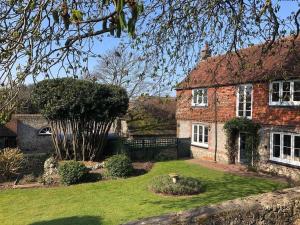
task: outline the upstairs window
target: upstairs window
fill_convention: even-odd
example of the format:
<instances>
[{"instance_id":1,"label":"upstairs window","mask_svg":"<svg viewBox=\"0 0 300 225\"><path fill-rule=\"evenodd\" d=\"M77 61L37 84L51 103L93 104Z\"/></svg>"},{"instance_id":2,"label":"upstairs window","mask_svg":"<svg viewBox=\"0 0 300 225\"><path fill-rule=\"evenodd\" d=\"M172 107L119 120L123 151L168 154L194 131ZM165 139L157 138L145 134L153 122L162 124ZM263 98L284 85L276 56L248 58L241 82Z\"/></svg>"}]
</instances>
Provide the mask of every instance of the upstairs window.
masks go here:
<instances>
[{"instance_id":1,"label":"upstairs window","mask_svg":"<svg viewBox=\"0 0 300 225\"><path fill-rule=\"evenodd\" d=\"M291 81L280 81L272 82L270 85L270 105L288 105L286 106L293 105L300 105L300 80L295 80Z\"/></svg>"},{"instance_id":2,"label":"upstairs window","mask_svg":"<svg viewBox=\"0 0 300 225\"><path fill-rule=\"evenodd\" d=\"M192 144L195 145L202 147L208 147L208 126L203 125L199 124L193 124L192 127Z\"/></svg>"},{"instance_id":3,"label":"upstairs window","mask_svg":"<svg viewBox=\"0 0 300 225\"><path fill-rule=\"evenodd\" d=\"M207 89L195 89L193 90L192 91L192 106L207 106L208 104L208 102Z\"/></svg>"},{"instance_id":4,"label":"upstairs window","mask_svg":"<svg viewBox=\"0 0 300 225\"><path fill-rule=\"evenodd\" d=\"M249 85L240 85L238 89L237 96L237 116L239 117L252 118L252 85L248 84Z\"/></svg>"},{"instance_id":5,"label":"upstairs window","mask_svg":"<svg viewBox=\"0 0 300 225\"><path fill-rule=\"evenodd\" d=\"M296 134L279 132L273 132L275 133L271 133L271 146L270 159L274 161L285 163L287 164L300 166L300 134Z\"/></svg>"}]
</instances>

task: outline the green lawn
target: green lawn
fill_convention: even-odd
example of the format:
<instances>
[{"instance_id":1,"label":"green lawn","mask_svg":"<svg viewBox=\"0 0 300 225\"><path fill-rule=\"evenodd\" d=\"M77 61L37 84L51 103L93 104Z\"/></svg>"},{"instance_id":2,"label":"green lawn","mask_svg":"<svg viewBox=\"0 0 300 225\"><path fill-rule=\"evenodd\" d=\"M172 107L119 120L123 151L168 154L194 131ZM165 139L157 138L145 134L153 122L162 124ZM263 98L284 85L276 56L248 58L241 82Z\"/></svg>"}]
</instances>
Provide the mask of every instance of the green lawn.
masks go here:
<instances>
[{"instance_id":1,"label":"green lawn","mask_svg":"<svg viewBox=\"0 0 300 225\"><path fill-rule=\"evenodd\" d=\"M43 189L12 190L0 191L0 225L87 225L110 224L117 224L137 219L161 214L169 212L173 212L236 198L260 193L267 192L285 187L285 184L277 183L273 181L236 176L204 168L197 165L189 164L183 161L170 161L155 164L154 168L148 174L141 176L124 180L105 181L96 183L84 184L66 187ZM192 197L167 197L155 195L147 190L147 185L152 177L157 175L170 173L175 172L183 175L196 177L202 180L206 183L207 188L206 192Z\"/></svg>"}]
</instances>

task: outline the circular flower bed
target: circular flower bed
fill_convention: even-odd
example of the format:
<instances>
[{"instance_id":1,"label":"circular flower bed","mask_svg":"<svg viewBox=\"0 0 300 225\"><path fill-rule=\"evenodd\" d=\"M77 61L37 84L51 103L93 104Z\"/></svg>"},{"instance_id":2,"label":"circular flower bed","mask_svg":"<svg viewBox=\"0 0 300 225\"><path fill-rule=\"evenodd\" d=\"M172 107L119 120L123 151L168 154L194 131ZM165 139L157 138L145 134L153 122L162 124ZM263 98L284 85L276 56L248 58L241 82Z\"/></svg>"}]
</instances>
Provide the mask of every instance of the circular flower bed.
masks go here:
<instances>
[{"instance_id":1,"label":"circular flower bed","mask_svg":"<svg viewBox=\"0 0 300 225\"><path fill-rule=\"evenodd\" d=\"M204 191L203 183L197 179L190 177L179 176L174 174L169 174L171 175L164 175L158 176L153 178L149 186L149 189L154 192L157 193L169 195L193 195L198 194Z\"/></svg>"}]
</instances>

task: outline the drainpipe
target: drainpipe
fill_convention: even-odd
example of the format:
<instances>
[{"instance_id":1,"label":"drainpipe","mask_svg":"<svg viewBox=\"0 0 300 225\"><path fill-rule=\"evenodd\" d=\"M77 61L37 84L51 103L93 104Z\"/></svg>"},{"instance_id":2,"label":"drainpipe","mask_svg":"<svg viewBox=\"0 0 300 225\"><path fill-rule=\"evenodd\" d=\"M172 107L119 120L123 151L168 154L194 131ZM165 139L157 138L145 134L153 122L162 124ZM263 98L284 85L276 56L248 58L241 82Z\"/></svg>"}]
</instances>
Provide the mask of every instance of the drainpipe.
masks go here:
<instances>
[{"instance_id":1,"label":"drainpipe","mask_svg":"<svg viewBox=\"0 0 300 225\"><path fill-rule=\"evenodd\" d=\"M214 98L214 117L215 133L215 149L214 158L214 162L217 162L217 155L218 137L217 139L218 135L217 128L218 124L217 119L217 87L215 87Z\"/></svg>"}]
</instances>

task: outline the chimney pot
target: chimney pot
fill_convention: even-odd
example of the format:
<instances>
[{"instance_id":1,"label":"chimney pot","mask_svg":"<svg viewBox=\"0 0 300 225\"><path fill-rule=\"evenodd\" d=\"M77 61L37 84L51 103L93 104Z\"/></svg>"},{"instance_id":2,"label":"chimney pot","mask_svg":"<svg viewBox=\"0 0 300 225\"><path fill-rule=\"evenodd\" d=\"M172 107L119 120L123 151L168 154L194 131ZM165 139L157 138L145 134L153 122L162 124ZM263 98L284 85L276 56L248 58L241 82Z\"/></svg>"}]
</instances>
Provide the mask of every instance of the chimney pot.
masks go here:
<instances>
[{"instance_id":1,"label":"chimney pot","mask_svg":"<svg viewBox=\"0 0 300 225\"><path fill-rule=\"evenodd\" d=\"M211 50L210 50L208 42L205 42L205 46L204 49L201 50L201 60L205 60L210 57L211 57Z\"/></svg>"}]
</instances>

